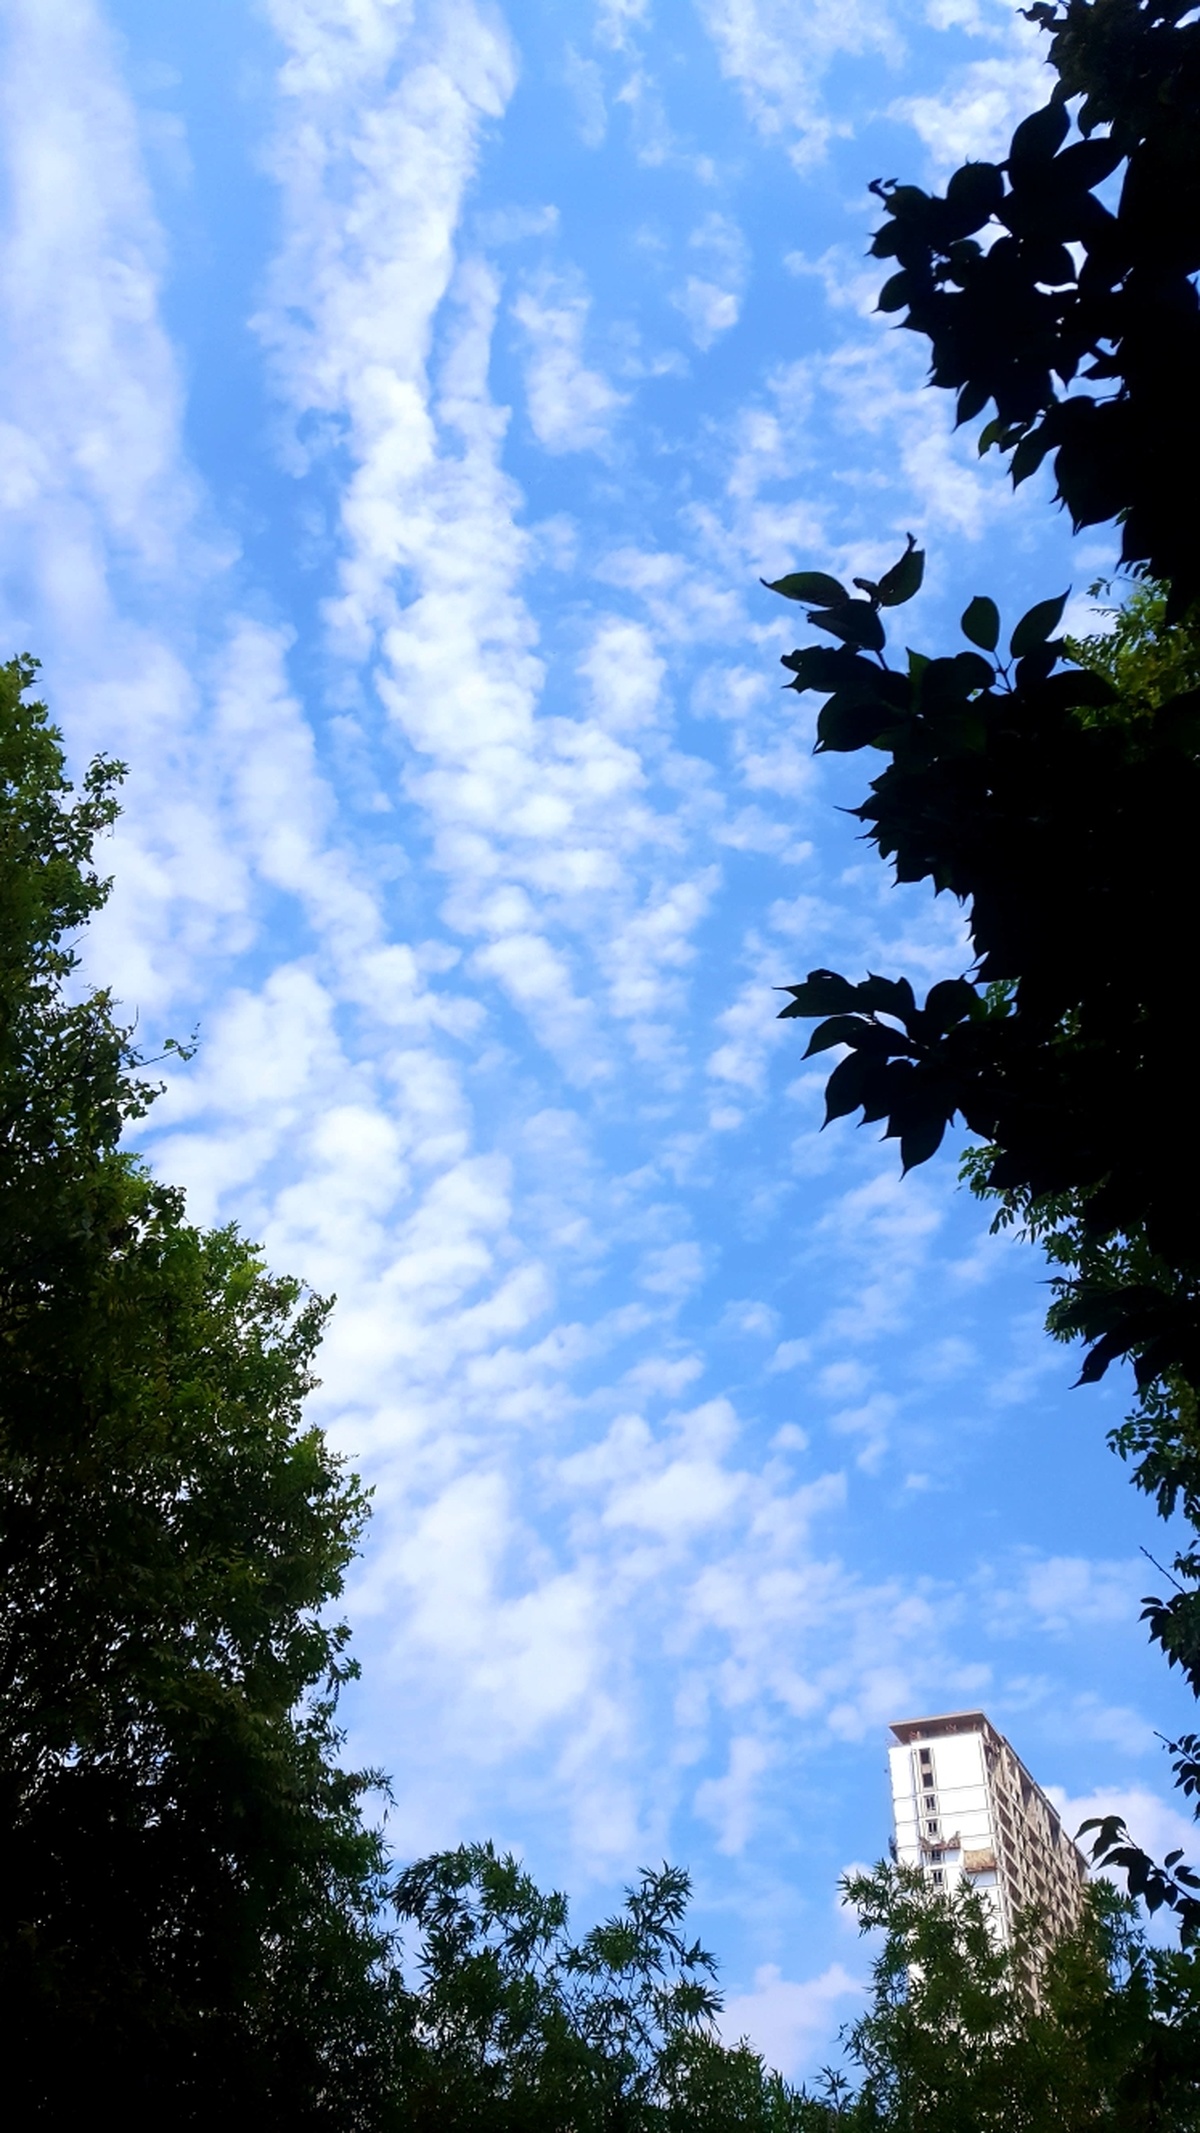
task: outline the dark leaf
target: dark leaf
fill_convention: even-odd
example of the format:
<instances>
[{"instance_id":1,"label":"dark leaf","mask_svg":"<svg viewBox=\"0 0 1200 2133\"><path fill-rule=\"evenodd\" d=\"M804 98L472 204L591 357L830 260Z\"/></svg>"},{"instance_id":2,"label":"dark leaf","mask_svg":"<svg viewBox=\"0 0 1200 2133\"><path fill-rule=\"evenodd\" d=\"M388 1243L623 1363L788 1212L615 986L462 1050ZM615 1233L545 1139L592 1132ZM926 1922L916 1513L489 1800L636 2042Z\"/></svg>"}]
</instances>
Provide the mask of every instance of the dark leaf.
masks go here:
<instances>
[{"instance_id":1,"label":"dark leaf","mask_svg":"<svg viewBox=\"0 0 1200 2133\"><path fill-rule=\"evenodd\" d=\"M822 967L809 972L804 983L778 988L793 994L793 1003L782 1011L783 1016L798 1015L820 1017L857 1009L859 1003L857 990L843 976Z\"/></svg>"},{"instance_id":2,"label":"dark leaf","mask_svg":"<svg viewBox=\"0 0 1200 2133\"><path fill-rule=\"evenodd\" d=\"M977 652L963 652L950 657L930 660L922 673L919 691L919 708L927 716L936 714L943 709L962 707L971 695L990 686L995 678L992 667Z\"/></svg>"},{"instance_id":3,"label":"dark leaf","mask_svg":"<svg viewBox=\"0 0 1200 2133\"><path fill-rule=\"evenodd\" d=\"M1043 424L1040 429L1023 436L1014 451L1011 463L1011 476L1014 486L1018 486L1037 472L1052 446L1053 441Z\"/></svg>"},{"instance_id":4,"label":"dark leaf","mask_svg":"<svg viewBox=\"0 0 1200 2133\"><path fill-rule=\"evenodd\" d=\"M872 1012L889 1014L902 1021L915 1011L915 998L911 984L904 978L894 980L869 972L867 979L856 988L856 998L862 1006Z\"/></svg>"},{"instance_id":5,"label":"dark leaf","mask_svg":"<svg viewBox=\"0 0 1200 2133\"><path fill-rule=\"evenodd\" d=\"M1069 593L1069 589L1061 596L1041 602L1026 612L1014 629L1010 641L1010 652L1015 657L1022 657L1042 645L1051 637L1061 620Z\"/></svg>"},{"instance_id":6,"label":"dark leaf","mask_svg":"<svg viewBox=\"0 0 1200 2133\"><path fill-rule=\"evenodd\" d=\"M811 1036L804 1055L805 1059L839 1044L846 1044L859 1049L865 1033L871 1028L870 1024L860 1016L848 1015L837 1015L821 1023Z\"/></svg>"},{"instance_id":7,"label":"dark leaf","mask_svg":"<svg viewBox=\"0 0 1200 2133\"><path fill-rule=\"evenodd\" d=\"M1051 170L1052 177L1058 185L1071 190L1090 191L1111 175L1125 158L1125 149L1111 137L1071 144L1055 157Z\"/></svg>"},{"instance_id":8,"label":"dark leaf","mask_svg":"<svg viewBox=\"0 0 1200 2133\"><path fill-rule=\"evenodd\" d=\"M956 233L962 236L980 228L988 221L1003 198L1003 181L1001 171L996 165L986 162L969 162L954 172L948 183L946 197L947 205L952 212Z\"/></svg>"},{"instance_id":9,"label":"dark leaf","mask_svg":"<svg viewBox=\"0 0 1200 2133\"><path fill-rule=\"evenodd\" d=\"M973 986L964 978L955 978L938 982L930 990L926 999L924 1013L940 1031L945 1031L973 1015L980 1004L979 996Z\"/></svg>"},{"instance_id":10,"label":"dark leaf","mask_svg":"<svg viewBox=\"0 0 1200 2133\"><path fill-rule=\"evenodd\" d=\"M868 651L882 651L886 642L885 633L877 612L869 601L847 599L836 606L810 612L809 621L846 643Z\"/></svg>"},{"instance_id":11,"label":"dark leaf","mask_svg":"<svg viewBox=\"0 0 1200 2133\"><path fill-rule=\"evenodd\" d=\"M969 640L986 652L994 652L999 642L1000 626L999 612L995 602L989 596L977 596L971 601L961 618L962 630Z\"/></svg>"},{"instance_id":12,"label":"dark leaf","mask_svg":"<svg viewBox=\"0 0 1200 2133\"><path fill-rule=\"evenodd\" d=\"M1009 426L1004 418L997 417L989 421L980 432L977 449L979 457L983 456L996 445L1004 445Z\"/></svg>"},{"instance_id":13,"label":"dark leaf","mask_svg":"<svg viewBox=\"0 0 1200 2133\"><path fill-rule=\"evenodd\" d=\"M848 695L838 691L822 708L818 718L816 741L817 752L853 752L878 742L885 745L902 720L894 710L877 695L867 698Z\"/></svg>"},{"instance_id":14,"label":"dark leaf","mask_svg":"<svg viewBox=\"0 0 1200 2133\"><path fill-rule=\"evenodd\" d=\"M889 607L903 604L915 596L923 581L925 561L925 552L917 547L913 535L908 534L905 553L882 577L878 585L878 596L882 605Z\"/></svg>"},{"instance_id":15,"label":"dark leaf","mask_svg":"<svg viewBox=\"0 0 1200 2133\"><path fill-rule=\"evenodd\" d=\"M760 580L766 588L803 604L832 605L847 601L849 596L844 587L829 575L819 572L798 572L788 574L777 581Z\"/></svg>"},{"instance_id":16,"label":"dark leaf","mask_svg":"<svg viewBox=\"0 0 1200 2133\"><path fill-rule=\"evenodd\" d=\"M862 1101L866 1081L875 1064L866 1054L856 1051L834 1068L826 1087L826 1124L857 1109Z\"/></svg>"},{"instance_id":17,"label":"dark leaf","mask_svg":"<svg viewBox=\"0 0 1200 2133\"><path fill-rule=\"evenodd\" d=\"M1063 648L1062 640L1052 639L1045 643L1035 646L1018 661L1013 674L1017 688L1026 692L1043 689L1051 675Z\"/></svg>"},{"instance_id":18,"label":"dark leaf","mask_svg":"<svg viewBox=\"0 0 1200 2133\"><path fill-rule=\"evenodd\" d=\"M904 1174L932 1157L941 1145L948 1121L940 1110L931 1109L926 1116L907 1126L900 1136L900 1149Z\"/></svg>"},{"instance_id":19,"label":"dark leaf","mask_svg":"<svg viewBox=\"0 0 1200 2133\"><path fill-rule=\"evenodd\" d=\"M837 690L853 697L872 697L876 694L878 670L856 656L852 649L837 649L824 645L812 645L782 657L781 662L793 672L796 678L795 685L801 690L827 694Z\"/></svg>"},{"instance_id":20,"label":"dark leaf","mask_svg":"<svg viewBox=\"0 0 1200 2133\"><path fill-rule=\"evenodd\" d=\"M1069 669L1058 674L1052 675L1041 685L1038 701L1059 710L1075 707L1099 707L1114 702L1117 698L1117 692L1105 676L1084 669Z\"/></svg>"},{"instance_id":21,"label":"dark leaf","mask_svg":"<svg viewBox=\"0 0 1200 2133\"><path fill-rule=\"evenodd\" d=\"M1012 137L1009 155L1009 169L1014 178L1025 173L1030 165L1048 163L1062 143L1069 128L1069 115L1063 102L1053 101L1041 110L1022 121Z\"/></svg>"},{"instance_id":22,"label":"dark leaf","mask_svg":"<svg viewBox=\"0 0 1200 2133\"><path fill-rule=\"evenodd\" d=\"M876 307L879 312L890 313L899 310L910 302L910 281L908 271L902 270L888 278L880 292Z\"/></svg>"}]
</instances>

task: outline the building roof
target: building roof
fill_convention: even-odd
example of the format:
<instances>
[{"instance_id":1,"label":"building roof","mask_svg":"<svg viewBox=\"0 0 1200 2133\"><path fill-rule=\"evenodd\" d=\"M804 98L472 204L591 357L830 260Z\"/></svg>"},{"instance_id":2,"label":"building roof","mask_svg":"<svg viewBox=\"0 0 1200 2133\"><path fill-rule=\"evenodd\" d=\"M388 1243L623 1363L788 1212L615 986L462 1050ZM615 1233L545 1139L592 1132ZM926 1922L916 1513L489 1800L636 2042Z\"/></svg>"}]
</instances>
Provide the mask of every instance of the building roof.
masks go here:
<instances>
[{"instance_id":1,"label":"building roof","mask_svg":"<svg viewBox=\"0 0 1200 2133\"><path fill-rule=\"evenodd\" d=\"M963 1733L976 1732L994 1733L995 1729L983 1711L976 1709L892 1722L890 1730L899 1743L906 1745L916 1741Z\"/></svg>"}]
</instances>

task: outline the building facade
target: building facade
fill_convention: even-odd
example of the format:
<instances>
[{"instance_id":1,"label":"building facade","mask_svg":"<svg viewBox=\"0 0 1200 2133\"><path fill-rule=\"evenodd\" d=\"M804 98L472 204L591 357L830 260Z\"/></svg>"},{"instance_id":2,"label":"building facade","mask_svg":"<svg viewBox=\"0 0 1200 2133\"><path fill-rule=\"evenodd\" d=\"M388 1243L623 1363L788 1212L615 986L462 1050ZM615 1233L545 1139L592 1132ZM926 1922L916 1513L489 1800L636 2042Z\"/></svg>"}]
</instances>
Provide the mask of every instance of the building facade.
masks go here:
<instances>
[{"instance_id":1,"label":"building facade","mask_svg":"<svg viewBox=\"0 0 1200 2133\"><path fill-rule=\"evenodd\" d=\"M967 1875L985 1897L1001 1941L1010 1942L1015 1912L1036 1902L1053 1936L1076 1920L1087 1873L1084 1858L1063 1827L1055 1808L1006 1740L979 1710L893 1723L889 1756L897 1859L904 1865L919 1865L934 1884L950 1887Z\"/></svg>"}]
</instances>

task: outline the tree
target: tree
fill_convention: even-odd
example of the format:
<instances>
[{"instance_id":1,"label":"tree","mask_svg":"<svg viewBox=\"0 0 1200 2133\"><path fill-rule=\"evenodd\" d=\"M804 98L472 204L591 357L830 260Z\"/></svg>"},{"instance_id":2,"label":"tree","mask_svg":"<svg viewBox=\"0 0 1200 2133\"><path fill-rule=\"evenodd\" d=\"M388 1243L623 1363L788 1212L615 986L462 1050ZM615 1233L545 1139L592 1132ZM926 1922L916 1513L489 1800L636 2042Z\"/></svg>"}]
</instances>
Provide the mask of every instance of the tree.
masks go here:
<instances>
[{"instance_id":1,"label":"tree","mask_svg":"<svg viewBox=\"0 0 1200 2133\"><path fill-rule=\"evenodd\" d=\"M1011 1947L994 1939L982 1895L965 1879L952 1890L933 1889L918 1869L885 1865L848 1877L842 1888L864 1931L879 1935L869 2006L844 2034L846 2058L862 2075L857 2091L844 2074L824 2101L825 2124L858 2133L1105 2133L1182 2133L1200 2123L1200 2003L1195 1968L1177 1953L1151 1948L1133 1916L1134 1905L1100 1883L1089 1890L1077 1928L1052 1943L1043 1938L1035 1911L1025 1913Z\"/></svg>"},{"instance_id":2,"label":"tree","mask_svg":"<svg viewBox=\"0 0 1200 2133\"><path fill-rule=\"evenodd\" d=\"M422 2133L451 2133L484 2125L501 2133L832 2133L1121 2133L1194 2133L1200 2122L1200 1993L1195 1965L1178 1953L1149 1947L1130 1902L1102 1883L1089 1891L1076 1929L1052 1942L1028 1910L1010 1947L996 1942L981 1893L966 1879L952 1890L934 1889L917 1870L884 1864L847 1878L842 1893L877 1942L869 2004L843 2033L844 2063L808 2091L769 2073L750 2045L723 2046L713 2026L720 2007L713 1958L684 1930L688 1877L668 1868L642 1874L616 1915L575 1942L563 1897L543 1894L512 1858L480 1844L434 1855L403 1874L396 1894L402 1916L417 1928L416 1984L404 2011L412 2055L405 2078L409 2121Z\"/></svg>"},{"instance_id":3,"label":"tree","mask_svg":"<svg viewBox=\"0 0 1200 2133\"><path fill-rule=\"evenodd\" d=\"M405 2005L410 2051L405 2083L407 2120L421 2133L452 2133L482 2125L505 2133L711 2133L805 2133L805 2103L747 2045L725 2046L714 2025L721 2006L714 1957L683 1932L689 1878L675 1868L644 1872L615 1916L573 1941L565 1897L542 1894L513 1858L481 1843L434 1855L402 1873L395 1894L400 1915L420 1930L414 1963L421 1981Z\"/></svg>"},{"instance_id":4,"label":"tree","mask_svg":"<svg viewBox=\"0 0 1200 2133\"><path fill-rule=\"evenodd\" d=\"M367 1512L363 1492L301 1413L328 1304L276 1276L234 1228L202 1231L120 1140L156 1094L108 993L80 988L76 937L108 893L92 852L115 818L120 764L97 760L74 795L44 705L28 700L32 662L0 667L0 1798L5 1841L0 1893L0 1996L9 2044L5 2086L15 2123L59 2129L99 2110L131 2128L238 2126L376 2133L390 2126L525 2133L790 2133L801 2104L750 2048L721 2043L713 1958L683 1933L687 1876L670 1869L643 1875L617 1916L573 1943L565 1904L484 1844L416 1863L394 1880L381 1837L362 1814L374 1774L343 1768L336 1699L353 1672L345 1626L330 1616ZM408 1982L400 1970L399 1921L417 1929Z\"/></svg>"},{"instance_id":5,"label":"tree","mask_svg":"<svg viewBox=\"0 0 1200 2133\"><path fill-rule=\"evenodd\" d=\"M79 992L74 939L108 894L91 852L115 814L120 765L96 761L74 797L43 705L28 701L32 662L0 668L0 1808L6 1837L0 1891L0 2005L12 2028L5 2084L17 2123L60 2125L101 2100L127 2124L361 2125L380 2123L397 1991L383 1919L383 1850L360 1813L370 1775L341 1768L335 1700L351 1671L344 1627L328 1618L366 1513L362 1491L300 1415L326 1305L269 1273L234 1229L204 1232L187 1223L180 1194L157 1183L119 1140L155 1093L105 991Z\"/></svg>"},{"instance_id":6,"label":"tree","mask_svg":"<svg viewBox=\"0 0 1200 2133\"><path fill-rule=\"evenodd\" d=\"M902 882L927 880L963 903L972 948L968 972L934 986L921 1005L906 978L851 980L821 968L793 987L785 1015L820 1018L808 1052L846 1047L827 1085L827 1120L857 1112L899 1140L905 1170L931 1158L955 1118L978 1138L967 1164L973 1186L1046 1246L1057 1269L1051 1330L1088 1343L1080 1379L1094 1382L1119 1357L1133 1363L1138 1405L1114 1442L1165 1516L1182 1507L1197 1539L1174 1558L1171 1593L1144 1603L1151 1634L1200 1693L1200 1171L1186 1005L1200 888L1191 856L1200 795L1200 560L1196 512L1200 411L1193 391L1200 348L1200 26L1173 0L1070 0L1032 7L1058 78L1048 106L1021 122L1003 164L966 163L940 196L889 181L875 187L887 214L871 250L898 265L879 302L931 342L931 382L956 391L960 423L987 412L979 447L1009 453L1019 483L1053 450L1059 493L1077 526L1117 519L1127 565L1154 573L1104 648L1058 637L1066 595L1037 600L1003 642L997 605L981 594L963 612L964 649L889 665L884 616L918 590L925 560L914 544L878 583L856 578L857 597L823 572L794 572L773 584L834 641L787 654L793 687L822 695L817 748L888 757L856 815ZM1097 1849L1124 1858L1151 1902L1172 1904L1189 1936L1200 1933L1200 1880L1175 1860L1159 1870L1104 1824ZM1180 1783L1200 1766L1200 1735L1174 1744ZM1115 209L1098 191L1121 175Z\"/></svg>"},{"instance_id":7,"label":"tree","mask_svg":"<svg viewBox=\"0 0 1200 2133\"><path fill-rule=\"evenodd\" d=\"M1188 0L1040 0L1023 12L1050 35L1048 59L1058 78L1049 104L1018 125L1005 163L966 162L940 196L892 183L875 185L890 218L872 241L873 256L899 263L879 298L883 311L908 310L902 324L930 339L933 383L956 391L960 423L994 407L979 444L1011 455L1013 481L1023 481L1053 451L1058 490L1077 527L1119 519L1125 563L1141 565L1170 586L1174 617L1200 596L1200 557L1194 500L1200 488L1200 420L1194 388L1200 365L1200 317L1194 278L1200 267L1200 29ZM1113 208L1096 190L1121 170L1123 179ZM1078 139L1067 142L1075 99Z\"/></svg>"}]
</instances>

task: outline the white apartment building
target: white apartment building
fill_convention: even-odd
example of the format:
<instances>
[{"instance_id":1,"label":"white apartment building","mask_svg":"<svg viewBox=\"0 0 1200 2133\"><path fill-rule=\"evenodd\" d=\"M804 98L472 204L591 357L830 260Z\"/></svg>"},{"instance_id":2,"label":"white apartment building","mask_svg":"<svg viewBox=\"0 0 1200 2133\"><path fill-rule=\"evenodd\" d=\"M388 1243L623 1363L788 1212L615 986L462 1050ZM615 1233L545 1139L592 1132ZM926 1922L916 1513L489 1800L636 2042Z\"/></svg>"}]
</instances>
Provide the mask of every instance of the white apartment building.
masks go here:
<instances>
[{"instance_id":1,"label":"white apartment building","mask_svg":"<svg viewBox=\"0 0 1200 2133\"><path fill-rule=\"evenodd\" d=\"M1063 1828L1057 1812L1009 1744L980 1710L895 1722L889 1755L897 1858L901 1864L921 1866L934 1884L952 1886L966 1874L985 1896L1000 1940L1010 1942L1014 1912L1036 1901L1052 1935L1075 1922L1087 1871L1083 1856Z\"/></svg>"}]
</instances>

